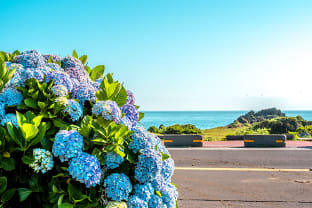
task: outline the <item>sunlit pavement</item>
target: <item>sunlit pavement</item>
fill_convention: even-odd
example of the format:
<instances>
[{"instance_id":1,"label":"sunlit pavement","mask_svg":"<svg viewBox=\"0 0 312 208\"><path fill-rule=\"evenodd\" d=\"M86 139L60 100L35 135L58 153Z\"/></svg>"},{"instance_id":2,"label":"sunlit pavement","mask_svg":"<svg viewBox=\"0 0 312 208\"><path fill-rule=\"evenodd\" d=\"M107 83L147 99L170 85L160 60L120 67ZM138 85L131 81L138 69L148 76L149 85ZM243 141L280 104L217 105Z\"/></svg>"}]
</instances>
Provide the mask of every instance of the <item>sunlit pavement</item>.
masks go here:
<instances>
[{"instance_id":1,"label":"sunlit pavement","mask_svg":"<svg viewBox=\"0 0 312 208\"><path fill-rule=\"evenodd\" d=\"M204 147L244 147L244 141L240 140L238 141L208 141L204 142ZM312 149L312 142L310 141L286 141L286 147L311 147Z\"/></svg>"},{"instance_id":2,"label":"sunlit pavement","mask_svg":"<svg viewBox=\"0 0 312 208\"><path fill-rule=\"evenodd\" d=\"M308 170L312 167L312 152L306 142L290 142L287 148L236 148L240 146L232 148L225 147L219 149L215 146L202 148L168 148L175 162L176 166L175 174L173 177L173 182L179 185L179 207L191 208L200 207L290 207L312 207L312 172ZM233 141L238 145L239 141Z\"/></svg>"}]
</instances>

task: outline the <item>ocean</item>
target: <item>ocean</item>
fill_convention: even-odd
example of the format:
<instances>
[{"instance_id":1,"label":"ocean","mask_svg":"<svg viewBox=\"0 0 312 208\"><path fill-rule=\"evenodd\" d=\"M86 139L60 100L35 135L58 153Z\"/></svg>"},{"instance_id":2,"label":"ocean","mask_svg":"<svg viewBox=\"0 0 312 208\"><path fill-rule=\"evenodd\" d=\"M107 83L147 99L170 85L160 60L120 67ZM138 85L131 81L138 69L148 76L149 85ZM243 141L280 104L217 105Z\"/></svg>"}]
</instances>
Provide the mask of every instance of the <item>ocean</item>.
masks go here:
<instances>
[{"instance_id":1,"label":"ocean","mask_svg":"<svg viewBox=\"0 0 312 208\"><path fill-rule=\"evenodd\" d=\"M158 127L162 124L166 126L177 124L191 124L195 125L198 129L207 129L227 125L231 123L241 115L245 114L248 111L145 111L145 117L141 121L143 125L147 128L151 126L155 126ZM295 116L300 115L306 120L312 121L312 111L282 111L288 116Z\"/></svg>"}]
</instances>

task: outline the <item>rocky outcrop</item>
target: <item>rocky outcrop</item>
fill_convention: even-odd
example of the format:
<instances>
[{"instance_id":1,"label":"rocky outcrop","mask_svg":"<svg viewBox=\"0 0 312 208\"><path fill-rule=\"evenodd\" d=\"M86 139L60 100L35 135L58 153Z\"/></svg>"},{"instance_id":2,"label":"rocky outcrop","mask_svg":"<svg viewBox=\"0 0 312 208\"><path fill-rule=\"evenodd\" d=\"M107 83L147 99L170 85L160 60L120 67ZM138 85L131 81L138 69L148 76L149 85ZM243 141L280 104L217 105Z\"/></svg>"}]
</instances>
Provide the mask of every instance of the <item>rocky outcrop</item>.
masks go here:
<instances>
[{"instance_id":1,"label":"rocky outcrop","mask_svg":"<svg viewBox=\"0 0 312 208\"><path fill-rule=\"evenodd\" d=\"M251 124L257 122L261 122L265 120L279 117L283 117L287 116L285 114L281 112L281 110L274 108L268 108L270 109L266 109L258 111L259 112L250 111L244 115L243 115L236 119L233 123L237 123L238 122L244 124Z\"/></svg>"}]
</instances>

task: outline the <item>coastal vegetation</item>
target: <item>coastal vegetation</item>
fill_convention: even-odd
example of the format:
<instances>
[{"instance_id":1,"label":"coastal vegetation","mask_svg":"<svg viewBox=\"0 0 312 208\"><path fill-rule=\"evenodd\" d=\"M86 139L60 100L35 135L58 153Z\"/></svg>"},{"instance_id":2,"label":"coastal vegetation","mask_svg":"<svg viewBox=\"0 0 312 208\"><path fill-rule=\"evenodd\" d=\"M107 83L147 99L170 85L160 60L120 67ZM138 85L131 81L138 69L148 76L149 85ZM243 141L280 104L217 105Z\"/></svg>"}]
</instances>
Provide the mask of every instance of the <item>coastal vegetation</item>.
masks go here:
<instances>
[{"instance_id":1,"label":"coastal vegetation","mask_svg":"<svg viewBox=\"0 0 312 208\"><path fill-rule=\"evenodd\" d=\"M176 125L173 125L166 127L164 125L160 125L159 128L158 128L154 126L149 127L148 130L149 132L159 134L201 134L201 130L196 127L195 125L189 124L182 125L178 124L174 124Z\"/></svg>"}]
</instances>

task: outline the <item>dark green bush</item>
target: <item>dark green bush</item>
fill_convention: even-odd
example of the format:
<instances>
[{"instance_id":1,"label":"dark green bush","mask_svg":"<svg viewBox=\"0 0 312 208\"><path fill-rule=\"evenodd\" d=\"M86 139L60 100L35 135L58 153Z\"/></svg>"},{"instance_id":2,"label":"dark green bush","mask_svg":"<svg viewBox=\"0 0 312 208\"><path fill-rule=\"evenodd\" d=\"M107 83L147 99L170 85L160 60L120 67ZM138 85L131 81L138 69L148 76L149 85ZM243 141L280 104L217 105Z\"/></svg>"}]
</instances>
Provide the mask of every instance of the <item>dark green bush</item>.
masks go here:
<instances>
[{"instance_id":1,"label":"dark green bush","mask_svg":"<svg viewBox=\"0 0 312 208\"><path fill-rule=\"evenodd\" d=\"M148 131L153 133L170 134L200 134L201 132L202 131L195 126L196 125L188 124L183 125L177 124L174 125L166 127L164 125L160 125L160 126L158 129L154 126L149 127L148 130Z\"/></svg>"}]
</instances>

